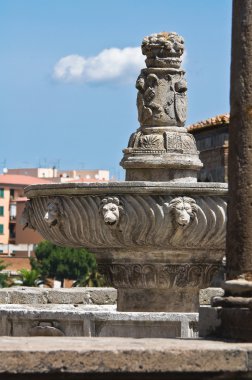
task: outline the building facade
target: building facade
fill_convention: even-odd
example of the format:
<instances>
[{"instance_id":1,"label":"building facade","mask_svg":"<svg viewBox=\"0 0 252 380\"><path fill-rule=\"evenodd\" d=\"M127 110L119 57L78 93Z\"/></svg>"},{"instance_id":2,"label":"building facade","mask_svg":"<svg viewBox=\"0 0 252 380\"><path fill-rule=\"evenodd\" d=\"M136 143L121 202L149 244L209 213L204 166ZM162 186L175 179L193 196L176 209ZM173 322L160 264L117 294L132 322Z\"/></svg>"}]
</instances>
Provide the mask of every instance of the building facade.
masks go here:
<instances>
[{"instance_id":1,"label":"building facade","mask_svg":"<svg viewBox=\"0 0 252 380\"><path fill-rule=\"evenodd\" d=\"M188 127L188 131L194 135L200 155L199 156L203 164L203 168L198 172L198 181L203 182L227 182L228 178L228 151L229 131L228 133L229 125L229 114L224 114L193 124Z\"/></svg>"},{"instance_id":2,"label":"building facade","mask_svg":"<svg viewBox=\"0 0 252 380\"><path fill-rule=\"evenodd\" d=\"M33 249L33 246L42 240L42 237L35 231L28 229L27 232L23 231L21 225L19 224L19 220L26 201L27 200L24 196L24 188L29 185L43 183L50 183L51 181L39 178L21 175L3 174L5 175L0 175L0 255L12 255L16 253L24 252L26 256L30 254Z\"/></svg>"},{"instance_id":3,"label":"building facade","mask_svg":"<svg viewBox=\"0 0 252 380\"><path fill-rule=\"evenodd\" d=\"M103 170L99 169L95 170L59 170L55 167L51 168L27 168L9 169L5 169L9 175L22 175L48 179L52 180L55 182L69 182L73 181L82 182L102 182L110 180L110 175L109 170Z\"/></svg>"}]
</instances>

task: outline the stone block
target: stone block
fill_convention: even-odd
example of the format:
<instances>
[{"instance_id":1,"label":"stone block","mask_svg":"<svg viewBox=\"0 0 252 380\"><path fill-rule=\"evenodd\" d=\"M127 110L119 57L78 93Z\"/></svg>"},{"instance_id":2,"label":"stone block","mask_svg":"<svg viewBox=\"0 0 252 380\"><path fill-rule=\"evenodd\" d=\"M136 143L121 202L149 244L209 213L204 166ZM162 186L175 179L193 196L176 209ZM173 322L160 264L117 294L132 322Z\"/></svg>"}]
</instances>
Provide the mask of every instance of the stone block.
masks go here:
<instances>
[{"instance_id":1,"label":"stone block","mask_svg":"<svg viewBox=\"0 0 252 380\"><path fill-rule=\"evenodd\" d=\"M219 317L219 308L207 306L200 306L199 311L199 336L202 337L206 337L213 336L215 335L217 330L221 324L221 321Z\"/></svg>"},{"instance_id":2,"label":"stone block","mask_svg":"<svg viewBox=\"0 0 252 380\"><path fill-rule=\"evenodd\" d=\"M199 337L215 337L234 340L252 342L252 310L244 308L234 308L212 307L205 307L201 306L199 312Z\"/></svg>"},{"instance_id":3,"label":"stone block","mask_svg":"<svg viewBox=\"0 0 252 380\"><path fill-rule=\"evenodd\" d=\"M183 312L187 313L196 312L198 309L199 300L198 289L194 288L188 286L187 288L176 289L176 291L173 289L118 289L118 311L128 311L137 312L141 311L146 312L173 312L178 313Z\"/></svg>"},{"instance_id":4,"label":"stone block","mask_svg":"<svg viewBox=\"0 0 252 380\"><path fill-rule=\"evenodd\" d=\"M222 288L208 287L210 288L201 289L199 292L199 304L202 305L210 305L212 297L218 296L222 296L224 295L224 291Z\"/></svg>"},{"instance_id":5,"label":"stone block","mask_svg":"<svg viewBox=\"0 0 252 380\"><path fill-rule=\"evenodd\" d=\"M47 303L47 301L46 292L42 289L38 288L24 287L14 287L4 291L3 289L3 293L7 292L6 293L6 300L11 304L43 304ZM8 293L8 298L7 296Z\"/></svg>"},{"instance_id":6,"label":"stone block","mask_svg":"<svg viewBox=\"0 0 252 380\"><path fill-rule=\"evenodd\" d=\"M107 287L109 288L86 288L87 299L89 300L89 304L102 305L109 305L116 304L117 298L117 290L111 287Z\"/></svg>"},{"instance_id":7,"label":"stone block","mask_svg":"<svg viewBox=\"0 0 252 380\"><path fill-rule=\"evenodd\" d=\"M99 305L106 304L116 304L117 292L114 288L81 288L75 287L77 288L71 288L53 289L48 290L47 297L48 303L57 304L95 304Z\"/></svg>"},{"instance_id":8,"label":"stone block","mask_svg":"<svg viewBox=\"0 0 252 380\"><path fill-rule=\"evenodd\" d=\"M94 326L94 335L98 337L123 337L146 338L176 338L181 337L181 321L152 321L130 320L128 321L124 320L120 320L110 321L104 320L106 321L95 321Z\"/></svg>"},{"instance_id":9,"label":"stone block","mask_svg":"<svg viewBox=\"0 0 252 380\"><path fill-rule=\"evenodd\" d=\"M52 289L48 290L47 297L48 303L55 304L72 304L89 303L88 301L88 297L86 297L86 292L81 288L63 288L61 289Z\"/></svg>"},{"instance_id":10,"label":"stone block","mask_svg":"<svg viewBox=\"0 0 252 380\"><path fill-rule=\"evenodd\" d=\"M154 312L150 313L138 312L119 312L115 311L109 313L97 314L91 321L91 336L100 336L107 337L109 336L143 338L175 338L179 337L188 338L198 337L198 313L162 313Z\"/></svg>"},{"instance_id":11,"label":"stone block","mask_svg":"<svg viewBox=\"0 0 252 380\"><path fill-rule=\"evenodd\" d=\"M243 308L219 308L219 317L221 321L221 324L217 331L218 332L218 336L227 339L252 342L252 310L247 309Z\"/></svg>"},{"instance_id":12,"label":"stone block","mask_svg":"<svg viewBox=\"0 0 252 380\"><path fill-rule=\"evenodd\" d=\"M8 304L9 302L9 294L7 290L5 289L7 288L2 288L4 289L0 289L0 304Z\"/></svg>"}]
</instances>

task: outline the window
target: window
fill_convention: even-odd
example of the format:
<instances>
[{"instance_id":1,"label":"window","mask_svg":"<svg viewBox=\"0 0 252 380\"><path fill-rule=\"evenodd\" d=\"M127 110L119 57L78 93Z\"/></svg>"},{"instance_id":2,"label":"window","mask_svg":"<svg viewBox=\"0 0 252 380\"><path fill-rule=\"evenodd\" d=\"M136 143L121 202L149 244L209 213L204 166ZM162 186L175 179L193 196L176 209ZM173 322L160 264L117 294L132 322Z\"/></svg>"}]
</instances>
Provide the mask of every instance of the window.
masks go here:
<instances>
[{"instance_id":1,"label":"window","mask_svg":"<svg viewBox=\"0 0 252 380\"><path fill-rule=\"evenodd\" d=\"M0 216L4 216L4 206L0 206Z\"/></svg>"},{"instance_id":2,"label":"window","mask_svg":"<svg viewBox=\"0 0 252 380\"><path fill-rule=\"evenodd\" d=\"M16 204L11 204L10 207L10 219L12 220L16 219Z\"/></svg>"},{"instance_id":3,"label":"window","mask_svg":"<svg viewBox=\"0 0 252 380\"><path fill-rule=\"evenodd\" d=\"M16 225L12 223L10 223L9 226L9 235L10 239L15 239L16 237L16 230L15 232L16 228Z\"/></svg>"},{"instance_id":4,"label":"window","mask_svg":"<svg viewBox=\"0 0 252 380\"><path fill-rule=\"evenodd\" d=\"M0 197L3 198L4 196L4 189L2 188L0 188Z\"/></svg>"},{"instance_id":5,"label":"window","mask_svg":"<svg viewBox=\"0 0 252 380\"><path fill-rule=\"evenodd\" d=\"M15 191L14 189L10 189L10 199L13 200L14 199Z\"/></svg>"},{"instance_id":6,"label":"window","mask_svg":"<svg viewBox=\"0 0 252 380\"><path fill-rule=\"evenodd\" d=\"M0 234L2 235L4 232L4 225L2 224L0 224Z\"/></svg>"}]
</instances>

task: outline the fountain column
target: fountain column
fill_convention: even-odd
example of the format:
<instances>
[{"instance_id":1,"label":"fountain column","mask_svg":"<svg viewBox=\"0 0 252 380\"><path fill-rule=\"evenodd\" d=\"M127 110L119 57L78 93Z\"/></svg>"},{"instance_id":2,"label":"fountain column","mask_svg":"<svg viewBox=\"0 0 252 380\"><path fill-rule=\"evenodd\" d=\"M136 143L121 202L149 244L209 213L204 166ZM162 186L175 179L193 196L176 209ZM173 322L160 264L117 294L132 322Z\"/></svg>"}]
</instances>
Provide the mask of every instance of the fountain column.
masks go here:
<instances>
[{"instance_id":1,"label":"fountain column","mask_svg":"<svg viewBox=\"0 0 252 380\"><path fill-rule=\"evenodd\" d=\"M199 157L194 138L184 127L186 119L187 105L187 85L184 72L181 68L181 57L184 51L184 38L173 32L169 33L165 32L151 35L144 38L142 44L142 52L146 57L146 68L142 69L136 83L136 87L138 91L137 97L138 119L141 127L131 135L128 146L124 151L124 156L120 164L126 169L126 180L133 181L143 181L197 182L197 172L202 165Z\"/></svg>"}]
</instances>

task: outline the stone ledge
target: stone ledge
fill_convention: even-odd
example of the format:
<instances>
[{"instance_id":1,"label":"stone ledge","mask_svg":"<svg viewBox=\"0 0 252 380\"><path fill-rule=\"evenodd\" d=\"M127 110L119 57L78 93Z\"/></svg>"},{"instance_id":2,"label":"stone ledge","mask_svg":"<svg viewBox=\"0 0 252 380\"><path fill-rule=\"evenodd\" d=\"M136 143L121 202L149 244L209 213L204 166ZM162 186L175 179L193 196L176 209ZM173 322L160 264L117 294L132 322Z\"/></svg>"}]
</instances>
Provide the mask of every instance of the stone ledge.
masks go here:
<instances>
[{"instance_id":1,"label":"stone ledge","mask_svg":"<svg viewBox=\"0 0 252 380\"><path fill-rule=\"evenodd\" d=\"M80 338L52 337L17 338L1 337L0 342L0 374L45 373L73 373L77 374L84 373L147 373L213 373L218 374L226 372L230 373L251 374L251 362L252 344L240 343L230 343L204 340L153 339L109 338Z\"/></svg>"},{"instance_id":2,"label":"stone ledge","mask_svg":"<svg viewBox=\"0 0 252 380\"><path fill-rule=\"evenodd\" d=\"M121 337L144 338L196 338L198 335L198 313L166 313L162 312L158 313L134 312L118 312L115 305L89 305L49 304L27 305L10 305L0 305L0 336L10 336L14 337L21 336L48 336L54 334L60 335L82 337Z\"/></svg>"},{"instance_id":3,"label":"stone ledge","mask_svg":"<svg viewBox=\"0 0 252 380\"><path fill-rule=\"evenodd\" d=\"M0 304L67 304L104 305L116 304L117 296L117 290L111 287L107 288L106 287L100 288L83 288L79 287L73 288L66 288L56 289L19 286L21 287L4 288L0 289ZM199 300L200 304L205 305L211 304L211 298L215 296L222 296L224 293L223 289L219 288L210 288L201 289L199 293Z\"/></svg>"},{"instance_id":4,"label":"stone ledge","mask_svg":"<svg viewBox=\"0 0 252 380\"><path fill-rule=\"evenodd\" d=\"M116 303L117 295L116 289L112 288L80 288L82 287L57 289L43 288L29 287L19 286L21 287L16 287L0 289L0 304L83 304L108 305Z\"/></svg>"}]
</instances>

